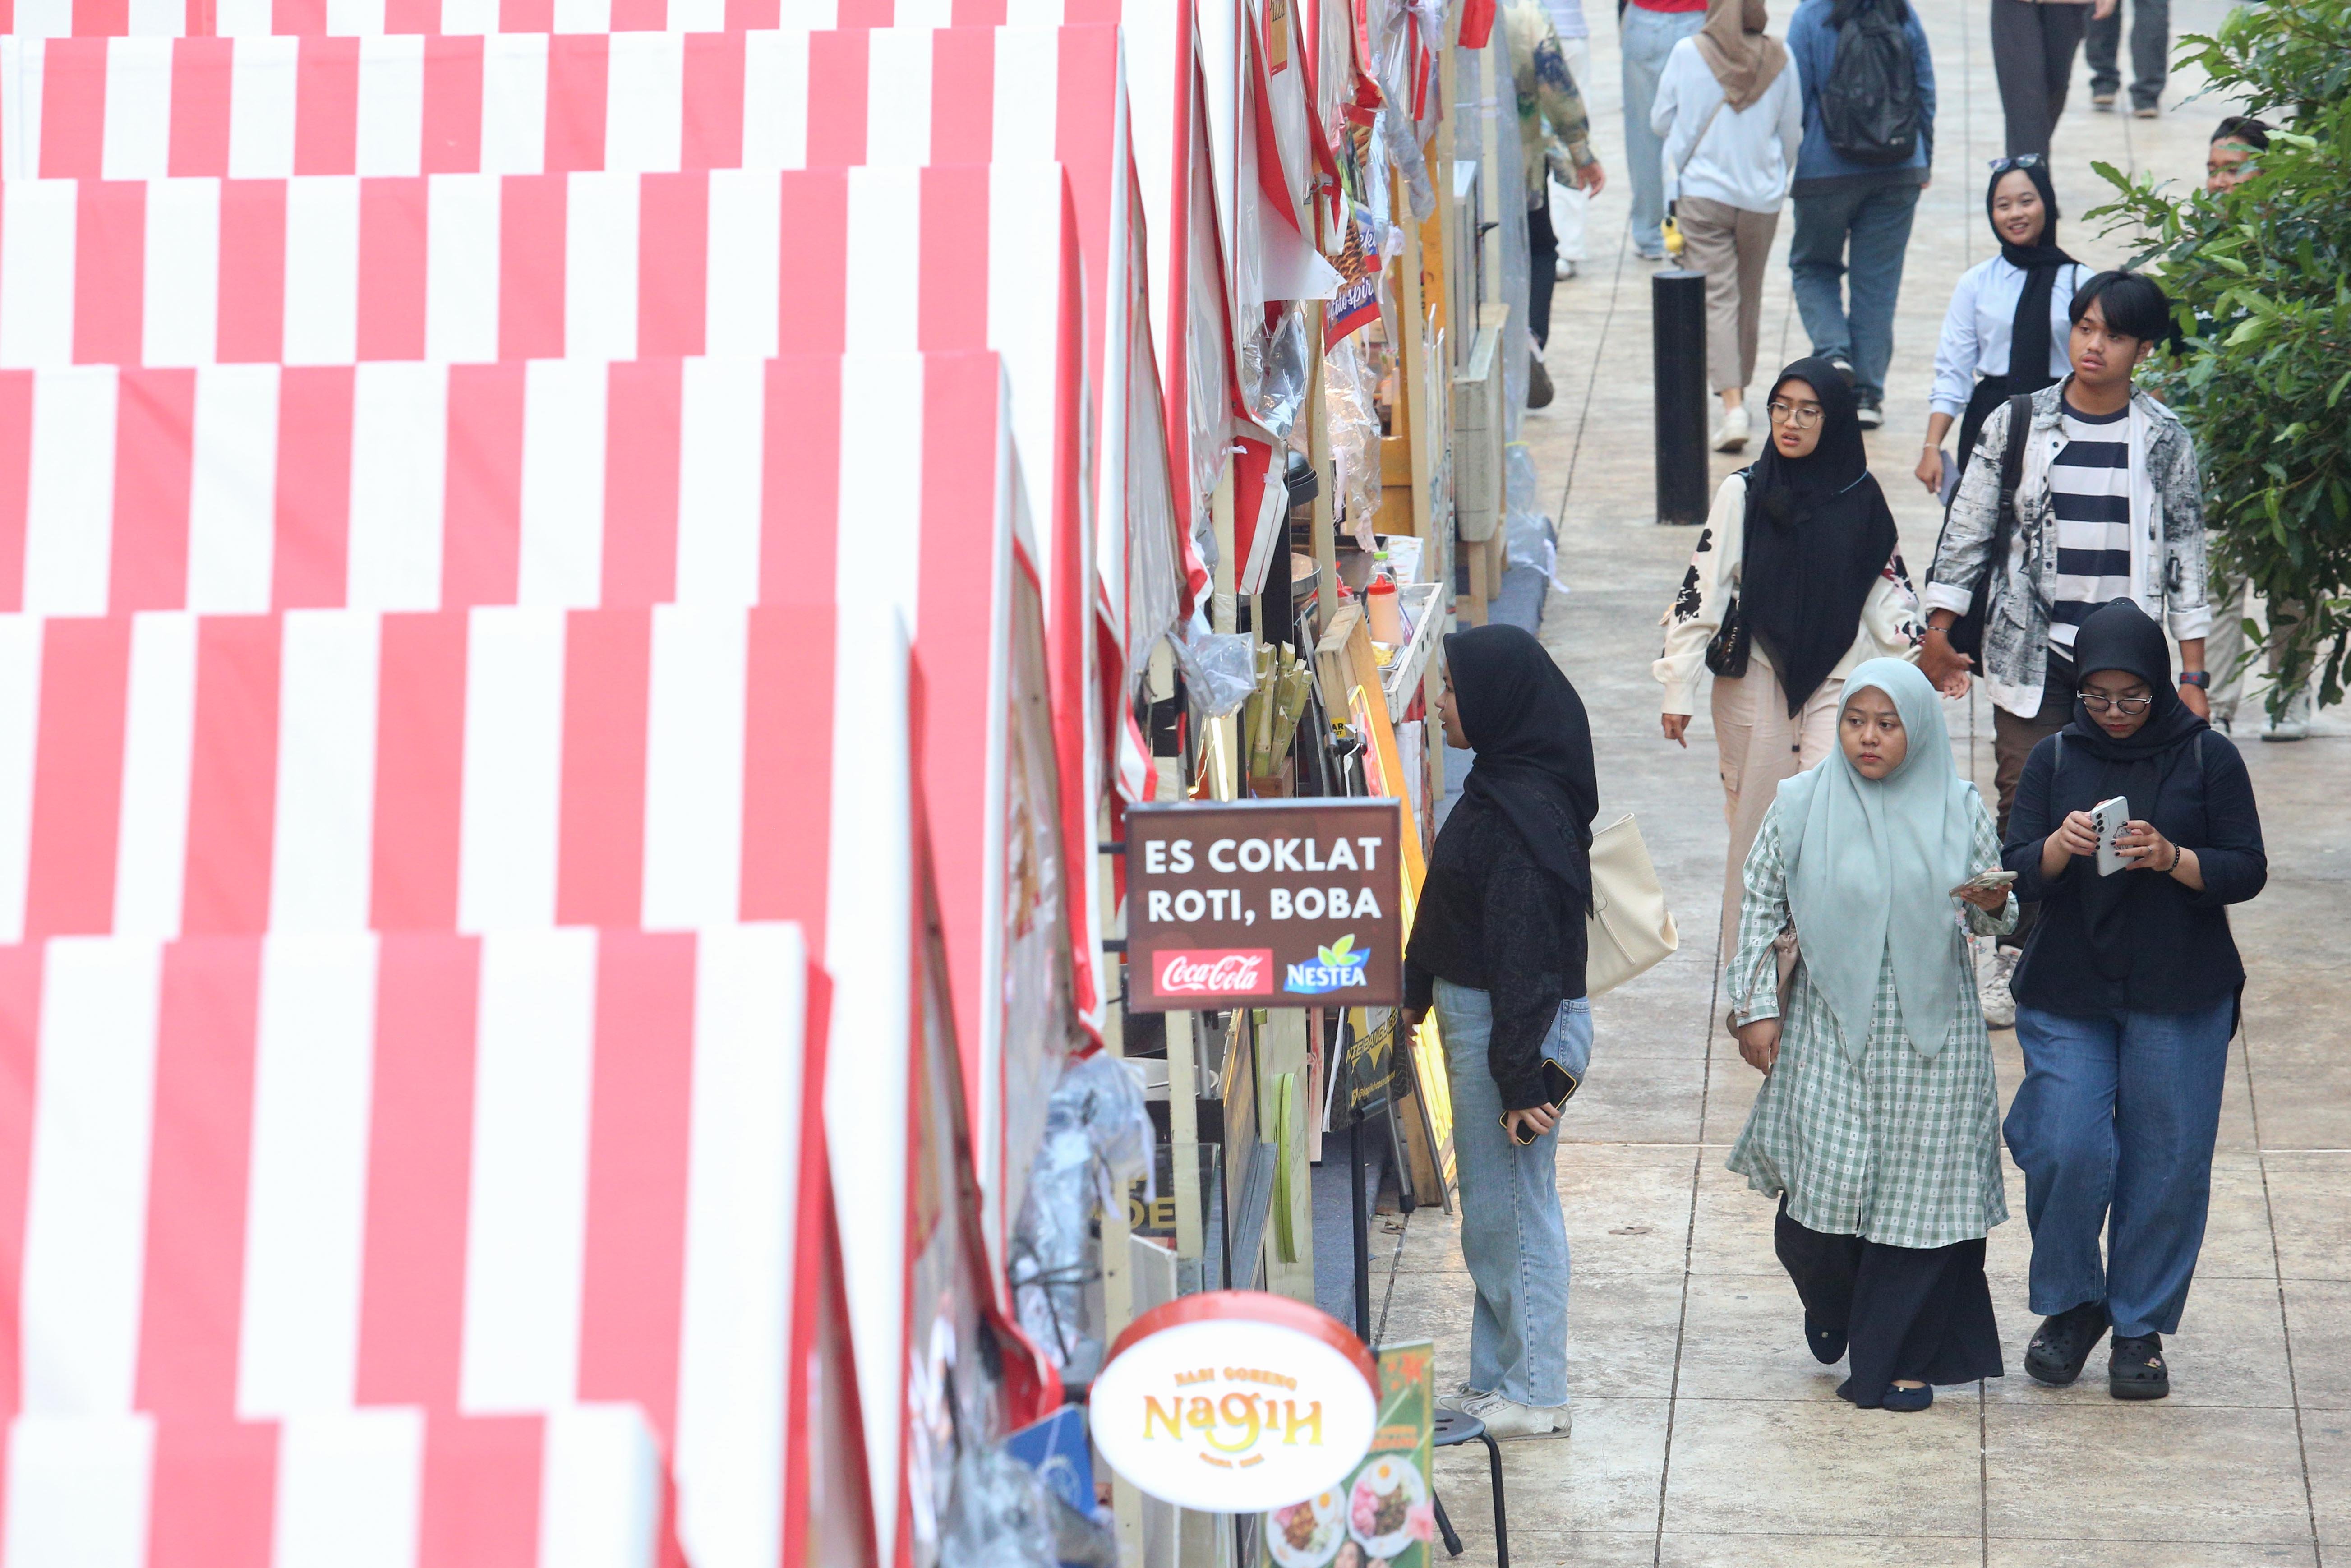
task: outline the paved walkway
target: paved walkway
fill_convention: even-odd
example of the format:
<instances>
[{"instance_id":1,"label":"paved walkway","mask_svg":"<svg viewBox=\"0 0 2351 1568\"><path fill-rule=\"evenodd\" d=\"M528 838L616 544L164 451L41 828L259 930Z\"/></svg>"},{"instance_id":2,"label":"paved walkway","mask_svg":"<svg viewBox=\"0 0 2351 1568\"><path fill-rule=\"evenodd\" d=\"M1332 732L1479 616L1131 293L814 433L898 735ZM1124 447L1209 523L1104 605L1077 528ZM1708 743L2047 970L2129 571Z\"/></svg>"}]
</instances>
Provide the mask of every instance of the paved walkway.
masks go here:
<instances>
[{"instance_id":1,"label":"paved walkway","mask_svg":"<svg viewBox=\"0 0 2351 1568\"><path fill-rule=\"evenodd\" d=\"M2252 978L2229 1081L2210 1238L2173 1361L2176 1393L2158 1406L2116 1406L2098 1377L2053 1392L2022 1375L2028 1241L2012 1171L2011 1221L1992 1234L1991 1268L2011 1375L1976 1388L1946 1390L1922 1416L1855 1412L1802 1345L1798 1305L1770 1249L1770 1205L1721 1167L1757 1082L1709 1016L1724 834L1710 729L1701 716L1685 752L1659 739L1648 666L1692 534L1653 525L1646 274L1624 243L1625 194L1615 183L1595 206L1586 276L1560 287L1549 362L1560 396L1526 431L1560 515L1563 594L1552 594L1543 632L1592 708L1606 816L1635 809L1685 924L1683 952L1637 986L1600 1002L1593 1076L1570 1113L1559 1172L1575 1260L1571 1322L1573 1439L1506 1447L1516 1564L1905 1564L1907 1568L2231 1568L2257 1563L2351 1563L2351 1054L2337 1048L2351 997L2341 923L2351 888L2351 727L2337 716L2300 746L2247 745L2275 860L2268 891L2236 917ZM1906 556L1922 570L1939 514L1912 481L1935 332L1957 275L1990 250L1980 193L2001 131L1980 0L1931 0L1926 13L1944 87L1937 181L1925 197L1909 260L1886 428L1875 443L1876 466L1902 521ZM1446 1384L1463 1375L1469 1294L1452 1221L1426 1210L1374 1233L1393 1252L1374 1279L1383 1339L1436 1336ZM2090 111L2085 75L2057 139L2061 200L2076 215L2099 199L2092 160L2199 179L2204 138L2223 110L2177 83L2154 123ZM1622 144L1612 5L1586 0L1596 32L1592 110L1613 176ZM1446 1493L1476 1562L1493 1561L1481 1458L1447 1464ZM1762 357L1773 367L1806 350L1775 264ZM1989 711L1981 697L1953 706L1952 728L1990 794ZM2189 32L2218 24L2220 0L2174 0L2175 26ZM2088 261L2124 254L2074 217L2062 237ZM2021 1073L2012 1034L1995 1035L2006 1092Z\"/></svg>"}]
</instances>

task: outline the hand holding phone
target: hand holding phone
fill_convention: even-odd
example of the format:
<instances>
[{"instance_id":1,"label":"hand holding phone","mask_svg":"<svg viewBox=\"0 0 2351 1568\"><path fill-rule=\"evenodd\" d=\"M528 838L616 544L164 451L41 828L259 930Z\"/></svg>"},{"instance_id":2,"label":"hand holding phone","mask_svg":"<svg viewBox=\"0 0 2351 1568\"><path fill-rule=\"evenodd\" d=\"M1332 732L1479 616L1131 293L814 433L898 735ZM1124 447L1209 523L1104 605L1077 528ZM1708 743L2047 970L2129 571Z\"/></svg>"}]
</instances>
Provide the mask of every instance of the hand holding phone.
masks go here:
<instances>
[{"instance_id":1,"label":"hand holding phone","mask_svg":"<svg viewBox=\"0 0 2351 1568\"><path fill-rule=\"evenodd\" d=\"M1977 873L1950 890L1950 896L1966 898L1970 894L2008 889L2016 880L2016 873L2006 869L1993 868Z\"/></svg>"},{"instance_id":2,"label":"hand holding phone","mask_svg":"<svg viewBox=\"0 0 2351 1568\"><path fill-rule=\"evenodd\" d=\"M2129 819L2128 804L2126 797L2117 796L2100 802L2089 813L2097 835L2096 862L2099 874L2104 877L2129 868L2132 862L2120 852L2119 841L2126 830Z\"/></svg>"}]
</instances>

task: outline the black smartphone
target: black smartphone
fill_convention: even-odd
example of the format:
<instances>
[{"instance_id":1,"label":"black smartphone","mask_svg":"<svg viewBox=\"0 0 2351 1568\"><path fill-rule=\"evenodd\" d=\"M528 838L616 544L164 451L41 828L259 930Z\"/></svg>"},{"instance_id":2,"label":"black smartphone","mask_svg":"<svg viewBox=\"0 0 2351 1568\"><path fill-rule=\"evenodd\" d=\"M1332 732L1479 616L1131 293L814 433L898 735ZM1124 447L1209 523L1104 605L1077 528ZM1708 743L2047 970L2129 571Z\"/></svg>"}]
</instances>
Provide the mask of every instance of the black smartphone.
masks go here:
<instances>
[{"instance_id":1,"label":"black smartphone","mask_svg":"<svg viewBox=\"0 0 2351 1568\"><path fill-rule=\"evenodd\" d=\"M1556 1117L1580 1087L1579 1081L1556 1061L1546 1058L1540 1066L1545 1092L1545 1103ZM1523 1123L1513 1127L1506 1112L1499 1121L1520 1146L1529 1146L1541 1134L1531 1133Z\"/></svg>"}]
</instances>

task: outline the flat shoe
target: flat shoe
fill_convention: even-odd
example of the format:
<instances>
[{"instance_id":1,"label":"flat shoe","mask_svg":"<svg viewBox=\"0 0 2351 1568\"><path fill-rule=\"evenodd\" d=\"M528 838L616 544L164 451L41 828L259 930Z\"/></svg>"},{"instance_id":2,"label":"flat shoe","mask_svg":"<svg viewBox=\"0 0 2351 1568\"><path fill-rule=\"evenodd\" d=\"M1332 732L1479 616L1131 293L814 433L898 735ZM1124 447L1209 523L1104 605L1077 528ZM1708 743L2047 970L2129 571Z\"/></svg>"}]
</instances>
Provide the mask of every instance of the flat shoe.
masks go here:
<instances>
[{"instance_id":1,"label":"flat shoe","mask_svg":"<svg viewBox=\"0 0 2351 1568\"><path fill-rule=\"evenodd\" d=\"M1835 1364L1844 1355L1847 1346L1847 1333L1843 1330L1831 1330L1818 1327L1807 1316L1804 1327L1807 1344L1818 1362L1825 1365Z\"/></svg>"},{"instance_id":2,"label":"flat shoe","mask_svg":"<svg viewBox=\"0 0 2351 1568\"><path fill-rule=\"evenodd\" d=\"M1879 1408L1896 1413L1915 1413L1928 1409L1933 1404L1933 1389L1931 1384L1914 1388L1906 1388L1890 1385L1882 1395Z\"/></svg>"},{"instance_id":3,"label":"flat shoe","mask_svg":"<svg viewBox=\"0 0 2351 1568\"><path fill-rule=\"evenodd\" d=\"M2165 1398L2169 1393L2168 1371L2158 1333L2136 1336L2115 1336L2111 1343L2109 1371L2109 1393L2115 1399L2136 1401Z\"/></svg>"},{"instance_id":4,"label":"flat shoe","mask_svg":"<svg viewBox=\"0 0 2351 1568\"><path fill-rule=\"evenodd\" d=\"M2053 1386L2066 1386L2076 1381L2095 1347L2097 1339L2111 1324L2104 1301L2083 1304L2044 1319L2029 1345L2025 1358L2025 1369L2035 1381Z\"/></svg>"}]
</instances>

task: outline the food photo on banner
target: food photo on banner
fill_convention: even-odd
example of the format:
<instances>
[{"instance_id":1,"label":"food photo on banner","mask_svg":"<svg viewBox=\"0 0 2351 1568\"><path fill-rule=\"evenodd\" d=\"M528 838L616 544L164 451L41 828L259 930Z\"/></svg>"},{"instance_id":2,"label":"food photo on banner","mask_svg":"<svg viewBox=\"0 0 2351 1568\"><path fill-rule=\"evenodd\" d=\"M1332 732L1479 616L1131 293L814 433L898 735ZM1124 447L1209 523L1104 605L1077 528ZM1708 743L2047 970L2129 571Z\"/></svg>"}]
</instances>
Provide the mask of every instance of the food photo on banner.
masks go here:
<instances>
[{"instance_id":1,"label":"food photo on banner","mask_svg":"<svg viewBox=\"0 0 2351 1568\"><path fill-rule=\"evenodd\" d=\"M1437 1527L1432 1461L1435 1383L1433 1342L1422 1341L1384 1347L1376 1353L1381 1400L1369 1452L1342 1484L1266 1513L1263 1534L1267 1556L1280 1568L1426 1568Z\"/></svg>"}]
</instances>

